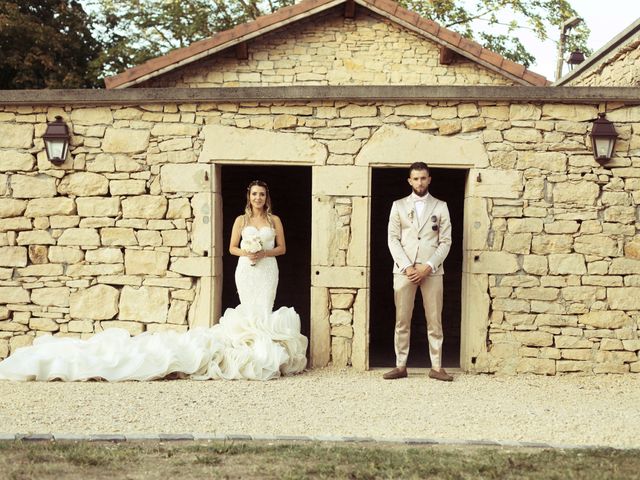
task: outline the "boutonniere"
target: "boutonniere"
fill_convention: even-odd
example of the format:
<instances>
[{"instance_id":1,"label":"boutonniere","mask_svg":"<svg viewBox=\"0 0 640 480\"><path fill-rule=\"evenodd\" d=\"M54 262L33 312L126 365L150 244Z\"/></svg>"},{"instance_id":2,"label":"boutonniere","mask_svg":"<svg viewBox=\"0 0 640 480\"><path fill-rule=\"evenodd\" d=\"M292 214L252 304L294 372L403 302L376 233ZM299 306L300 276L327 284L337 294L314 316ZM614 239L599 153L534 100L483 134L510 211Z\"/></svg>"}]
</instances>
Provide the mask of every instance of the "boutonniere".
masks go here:
<instances>
[{"instance_id":1,"label":"boutonniere","mask_svg":"<svg viewBox=\"0 0 640 480\"><path fill-rule=\"evenodd\" d=\"M414 212L415 211L411 210L408 212L408 216L411 222L412 221L413 221L414 216Z\"/></svg>"}]
</instances>

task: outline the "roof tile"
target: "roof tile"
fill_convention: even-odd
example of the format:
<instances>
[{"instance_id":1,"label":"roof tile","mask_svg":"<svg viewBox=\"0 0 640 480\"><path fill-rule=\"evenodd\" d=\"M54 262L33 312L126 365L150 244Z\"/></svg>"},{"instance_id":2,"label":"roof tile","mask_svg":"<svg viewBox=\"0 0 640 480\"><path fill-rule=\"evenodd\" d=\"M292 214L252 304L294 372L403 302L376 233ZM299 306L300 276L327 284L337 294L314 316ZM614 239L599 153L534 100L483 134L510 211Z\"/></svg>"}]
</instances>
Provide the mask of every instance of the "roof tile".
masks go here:
<instances>
[{"instance_id":1,"label":"roof tile","mask_svg":"<svg viewBox=\"0 0 640 480\"><path fill-rule=\"evenodd\" d=\"M438 38L448 43L449 44L457 47L460 43L462 39L462 36L456 32L445 28L441 28L438 33Z\"/></svg>"}]
</instances>

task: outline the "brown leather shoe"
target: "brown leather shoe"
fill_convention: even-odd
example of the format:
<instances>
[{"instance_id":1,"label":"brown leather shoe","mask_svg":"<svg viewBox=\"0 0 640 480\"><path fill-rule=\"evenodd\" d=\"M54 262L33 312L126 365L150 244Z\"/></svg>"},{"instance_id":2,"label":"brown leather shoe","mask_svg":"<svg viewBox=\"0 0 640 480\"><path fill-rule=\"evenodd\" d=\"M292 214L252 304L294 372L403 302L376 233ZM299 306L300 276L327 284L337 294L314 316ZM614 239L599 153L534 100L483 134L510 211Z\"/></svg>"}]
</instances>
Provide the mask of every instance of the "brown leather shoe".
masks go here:
<instances>
[{"instance_id":1,"label":"brown leather shoe","mask_svg":"<svg viewBox=\"0 0 640 480\"><path fill-rule=\"evenodd\" d=\"M446 381L450 382L453 381L453 377L447 373L444 369L437 370L433 369L430 369L428 376L431 378L442 381Z\"/></svg>"},{"instance_id":2,"label":"brown leather shoe","mask_svg":"<svg viewBox=\"0 0 640 480\"><path fill-rule=\"evenodd\" d=\"M383 378L388 380L393 379L406 378L408 374L407 375L407 371L406 367L396 367L383 375Z\"/></svg>"}]
</instances>

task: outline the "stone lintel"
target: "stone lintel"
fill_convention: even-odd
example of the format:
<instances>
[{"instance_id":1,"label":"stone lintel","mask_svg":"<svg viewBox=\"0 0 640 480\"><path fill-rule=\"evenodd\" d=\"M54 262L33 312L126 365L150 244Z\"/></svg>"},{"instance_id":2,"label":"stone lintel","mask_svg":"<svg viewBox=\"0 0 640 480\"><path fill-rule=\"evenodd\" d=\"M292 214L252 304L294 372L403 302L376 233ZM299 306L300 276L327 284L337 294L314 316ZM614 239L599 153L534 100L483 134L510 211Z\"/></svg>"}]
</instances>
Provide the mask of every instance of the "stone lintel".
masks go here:
<instances>
[{"instance_id":1,"label":"stone lintel","mask_svg":"<svg viewBox=\"0 0 640 480\"><path fill-rule=\"evenodd\" d=\"M351 86L302 86L295 85L276 87L229 87L207 88L146 88L103 90L71 89L51 90L0 90L1 105L61 105L65 106L88 105L128 105L133 104L237 102L262 101L298 101L303 100L316 101L319 97L324 100L387 101L409 100L424 101L449 101L466 102L479 100L484 101L506 101L512 103L546 102L599 104L603 102L622 102L626 104L640 104L640 98L635 87L545 87L511 86L386 86L379 85Z\"/></svg>"}]
</instances>

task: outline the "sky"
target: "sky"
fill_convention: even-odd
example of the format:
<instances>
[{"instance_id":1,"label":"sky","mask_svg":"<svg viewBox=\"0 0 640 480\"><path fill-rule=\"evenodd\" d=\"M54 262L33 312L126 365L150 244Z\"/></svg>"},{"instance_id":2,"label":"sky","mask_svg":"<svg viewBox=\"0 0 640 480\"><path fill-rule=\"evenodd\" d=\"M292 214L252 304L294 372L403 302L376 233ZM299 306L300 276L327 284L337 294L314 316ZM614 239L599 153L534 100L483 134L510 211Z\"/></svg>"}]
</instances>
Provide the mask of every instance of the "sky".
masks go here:
<instances>
[{"instance_id":1,"label":"sky","mask_svg":"<svg viewBox=\"0 0 640 480\"><path fill-rule=\"evenodd\" d=\"M572 6L591 30L588 46L595 52L607 43L614 37L640 17L640 0L569 0ZM560 34L559 30L555 32L548 32L553 39L542 42L533 35L525 31L521 31L518 35L528 49L537 59L536 63L530 65L529 69L546 77L550 80L555 80L555 72L557 56L557 41ZM565 63L563 74L569 72Z\"/></svg>"}]
</instances>

